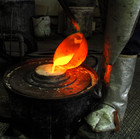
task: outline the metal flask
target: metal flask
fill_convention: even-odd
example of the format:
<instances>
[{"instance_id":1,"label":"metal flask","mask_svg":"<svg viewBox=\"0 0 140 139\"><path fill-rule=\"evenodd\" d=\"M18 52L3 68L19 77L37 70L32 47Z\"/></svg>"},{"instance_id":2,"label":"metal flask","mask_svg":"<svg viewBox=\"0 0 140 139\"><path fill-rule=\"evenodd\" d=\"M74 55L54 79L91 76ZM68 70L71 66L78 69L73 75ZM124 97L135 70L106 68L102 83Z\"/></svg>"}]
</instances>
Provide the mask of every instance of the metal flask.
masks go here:
<instances>
[{"instance_id":1,"label":"metal flask","mask_svg":"<svg viewBox=\"0 0 140 139\"><path fill-rule=\"evenodd\" d=\"M76 132L81 120L90 109L93 102L93 96L94 98L93 91L94 87L97 82L98 78L96 72L91 68L86 65L82 64L82 65L76 68L67 70L66 72L60 75L56 76L44 76L40 75L36 72L36 68L41 65L46 64L52 64L52 60L49 58L41 58L39 59L29 60L13 67L6 72L4 76L4 84L7 90L11 100L11 109L12 119L11 126L22 132L22 133L28 137L36 139L50 139L48 138L57 139L59 138L64 139L70 136Z\"/></svg>"}]
</instances>

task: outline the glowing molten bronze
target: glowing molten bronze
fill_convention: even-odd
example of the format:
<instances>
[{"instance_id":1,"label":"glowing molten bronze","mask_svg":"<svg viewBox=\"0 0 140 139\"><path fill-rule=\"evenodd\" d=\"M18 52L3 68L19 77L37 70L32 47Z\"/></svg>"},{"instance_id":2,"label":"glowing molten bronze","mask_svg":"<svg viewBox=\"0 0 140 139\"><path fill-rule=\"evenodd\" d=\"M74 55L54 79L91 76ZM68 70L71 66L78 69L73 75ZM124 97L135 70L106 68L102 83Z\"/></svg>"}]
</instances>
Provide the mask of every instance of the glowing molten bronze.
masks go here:
<instances>
[{"instance_id":1,"label":"glowing molten bronze","mask_svg":"<svg viewBox=\"0 0 140 139\"><path fill-rule=\"evenodd\" d=\"M58 58L54 61L52 69L52 73L54 73L56 68L56 65L60 65L58 66L63 65L64 65L68 63L72 58L73 56L73 52L72 54L62 57Z\"/></svg>"},{"instance_id":2,"label":"glowing molten bronze","mask_svg":"<svg viewBox=\"0 0 140 139\"><path fill-rule=\"evenodd\" d=\"M50 71L52 70L52 66L54 65L51 64L45 64L38 66L35 70L36 73L43 76L54 76L58 75L56 76L64 74L66 71L67 70L63 70L58 67L55 68L54 72Z\"/></svg>"},{"instance_id":3,"label":"glowing molten bronze","mask_svg":"<svg viewBox=\"0 0 140 139\"><path fill-rule=\"evenodd\" d=\"M74 34L73 34L69 36L64 40L61 43L57 48L54 55L53 60L53 65L54 63L52 70L53 73L54 71L56 66L58 66L63 69L71 69L76 67L80 65L81 65L81 64L86 58L88 51L88 47L87 42L85 38L82 33L76 33Z\"/></svg>"}]
</instances>

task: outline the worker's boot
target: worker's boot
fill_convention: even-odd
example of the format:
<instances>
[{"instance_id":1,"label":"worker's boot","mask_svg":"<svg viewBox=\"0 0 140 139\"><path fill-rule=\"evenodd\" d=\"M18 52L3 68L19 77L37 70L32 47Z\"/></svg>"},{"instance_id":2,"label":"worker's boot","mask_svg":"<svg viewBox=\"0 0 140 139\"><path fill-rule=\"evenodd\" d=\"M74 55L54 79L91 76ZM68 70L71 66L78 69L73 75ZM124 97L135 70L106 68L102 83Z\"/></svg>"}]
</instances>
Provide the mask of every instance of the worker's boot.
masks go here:
<instances>
[{"instance_id":1,"label":"worker's boot","mask_svg":"<svg viewBox=\"0 0 140 139\"><path fill-rule=\"evenodd\" d=\"M96 110L92 112L85 118L87 123L90 125L93 131L100 132L108 131L112 130L119 129L118 123L123 119L127 105L128 95L132 82L134 72L135 68L136 58L138 56L134 55L120 55L119 57L113 66L112 69L110 76L110 81L108 85L109 86L104 87L102 92L105 90L106 95L105 96L102 105Z\"/></svg>"}]
</instances>

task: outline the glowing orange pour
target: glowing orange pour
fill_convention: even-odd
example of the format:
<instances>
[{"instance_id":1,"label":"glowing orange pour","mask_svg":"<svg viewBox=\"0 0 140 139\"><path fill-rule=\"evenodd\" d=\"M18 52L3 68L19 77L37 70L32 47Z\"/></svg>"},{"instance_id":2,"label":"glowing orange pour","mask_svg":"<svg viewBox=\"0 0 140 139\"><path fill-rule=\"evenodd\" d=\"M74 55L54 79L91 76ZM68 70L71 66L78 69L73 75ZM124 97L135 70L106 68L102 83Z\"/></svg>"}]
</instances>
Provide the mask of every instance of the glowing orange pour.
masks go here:
<instances>
[{"instance_id":1,"label":"glowing orange pour","mask_svg":"<svg viewBox=\"0 0 140 139\"><path fill-rule=\"evenodd\" d=\"M60 66L58 67L65 69L69 69L74 68L80 65L86 58L88 51L88 47L87 42L83 34L81 33L77 33L73 34L69 36L64 40L61 43L57 48L54 55L53 60L53 65L52 72L54 72L56 66Z\"/></svg>"},{"instance_id":2,"label":"glowing orange pour","mask_svg":"<svg viewBox=\"0 0 140 139\"><path fill-rule=\"evenodd\" d=\"M59 65L65 65L66 64L72 59L73 55L74 54L70 54L70 55L62 57L59 58L54 61L52 69L52 73L54 73L55 67L57 65L61 66Z\"/></svg>"}]
</instances>

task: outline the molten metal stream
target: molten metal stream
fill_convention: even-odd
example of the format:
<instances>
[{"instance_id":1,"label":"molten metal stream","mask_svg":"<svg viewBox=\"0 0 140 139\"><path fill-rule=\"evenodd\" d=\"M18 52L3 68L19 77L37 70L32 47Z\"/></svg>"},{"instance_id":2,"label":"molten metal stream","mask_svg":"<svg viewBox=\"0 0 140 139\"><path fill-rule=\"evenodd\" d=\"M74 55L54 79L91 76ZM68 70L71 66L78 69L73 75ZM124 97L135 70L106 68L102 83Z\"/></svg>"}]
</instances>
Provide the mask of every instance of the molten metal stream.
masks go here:
<instances>
[{"instance_id":1,"label":"molten metal stream","mask_svg":"<svg viewBox=\"0 0 140 139\"><path fill-rule=\"evenodd\" d=\"M53 74L55 70L55 66L58 65L64 65L68 63L72 58L74 54L73 53L67 56L61 57L55 60L52 67L52 72Z\"/></svg>"}]
</instances>

